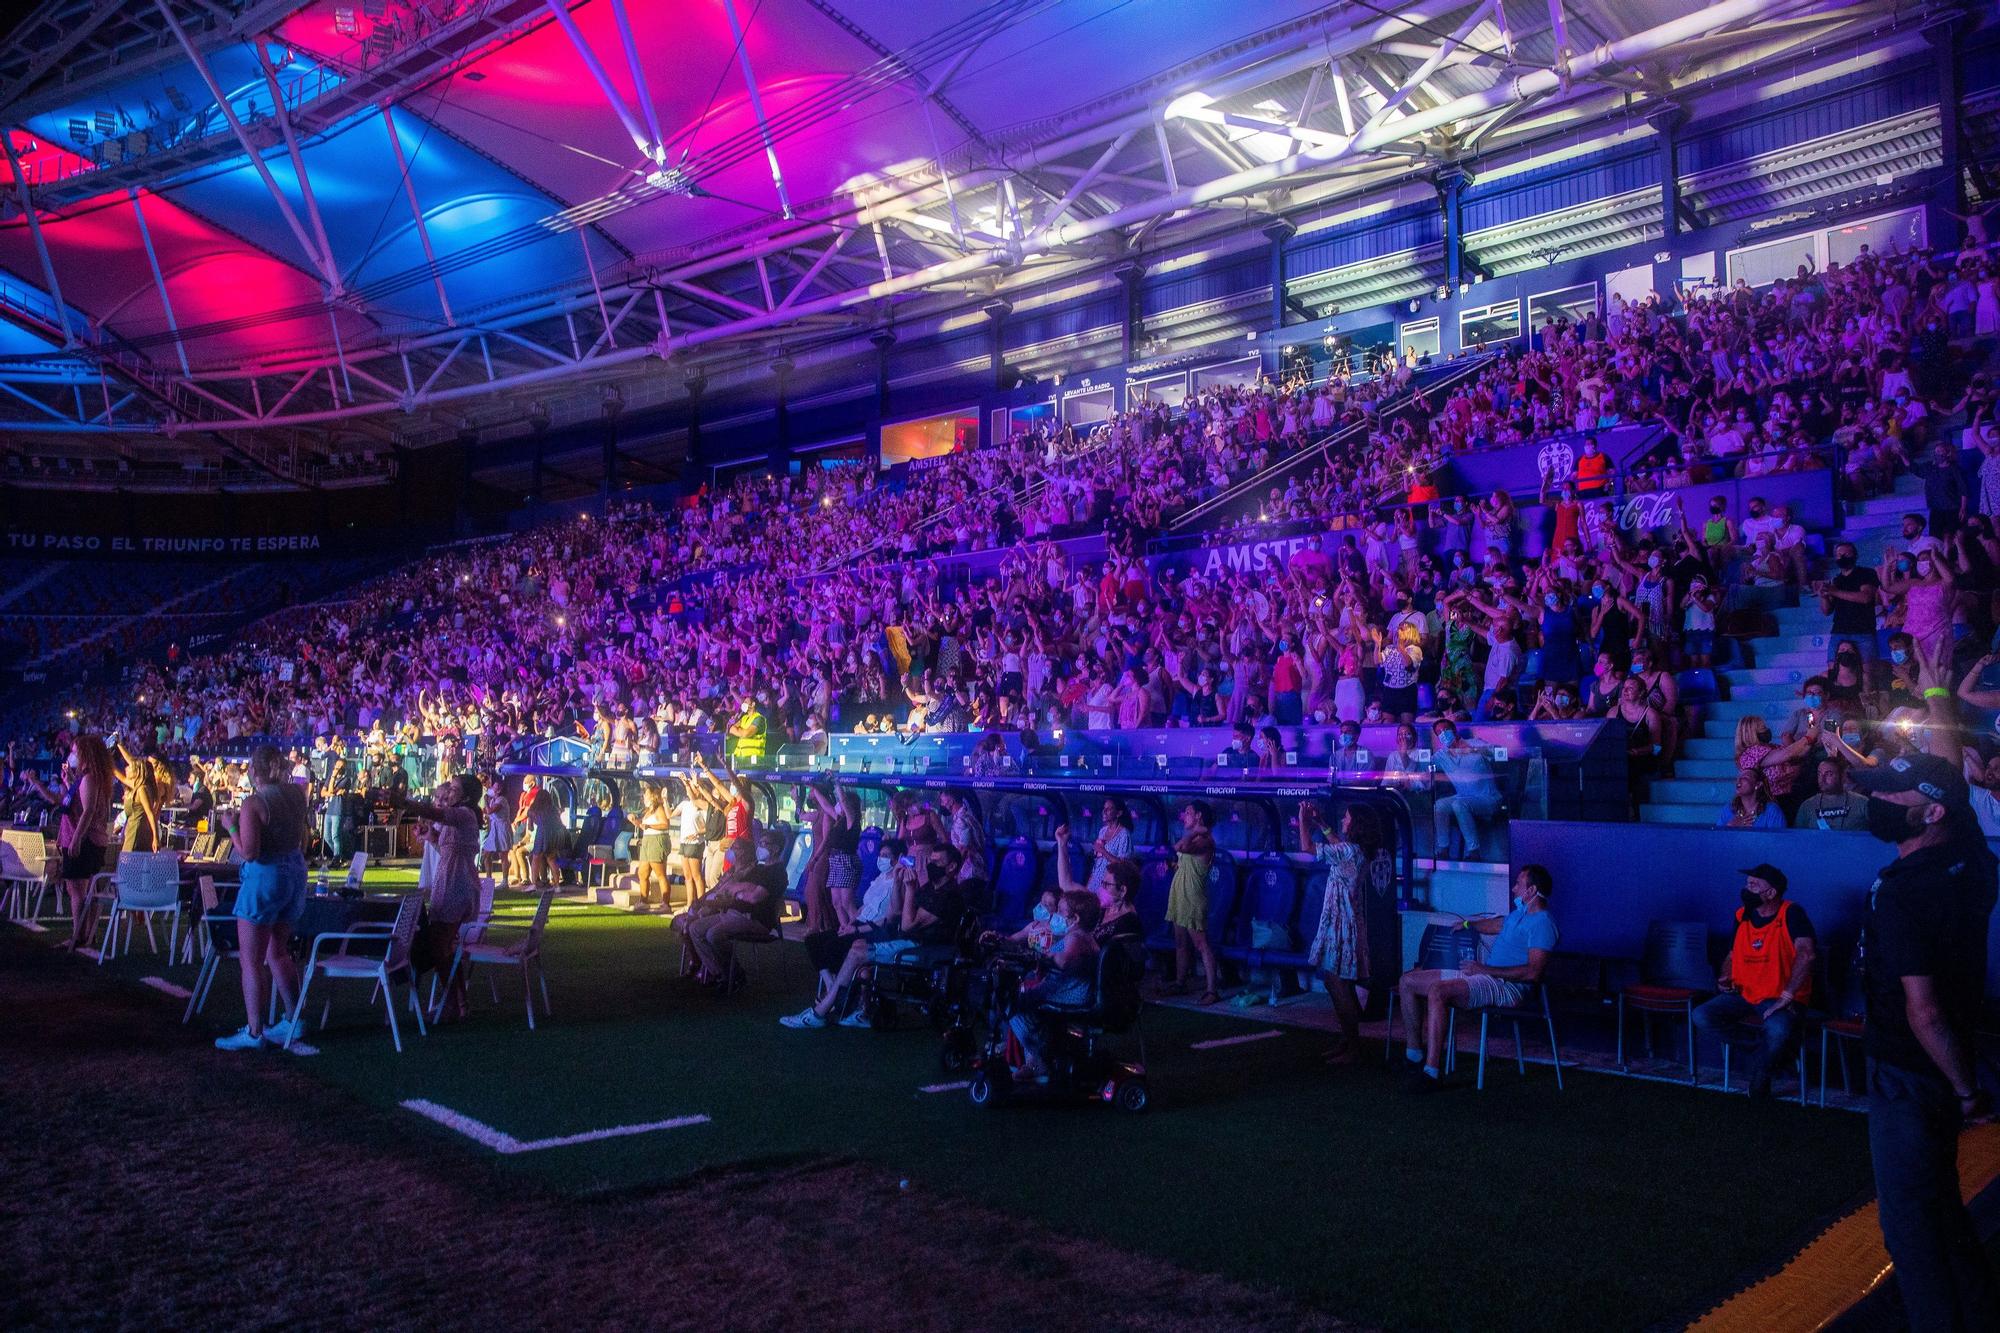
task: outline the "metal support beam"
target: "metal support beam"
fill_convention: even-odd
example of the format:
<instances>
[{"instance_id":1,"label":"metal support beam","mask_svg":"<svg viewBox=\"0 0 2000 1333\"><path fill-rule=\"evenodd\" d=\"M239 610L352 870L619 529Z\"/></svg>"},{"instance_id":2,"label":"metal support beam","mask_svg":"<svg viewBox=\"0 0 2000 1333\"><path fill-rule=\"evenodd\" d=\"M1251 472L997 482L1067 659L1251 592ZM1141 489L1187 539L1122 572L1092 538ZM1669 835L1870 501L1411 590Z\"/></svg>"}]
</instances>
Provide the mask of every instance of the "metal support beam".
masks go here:
<instances>
[{"instance_id":1,"label":"metal support beam","mask_svg":"<svg viewBox=\"0 0 2000 1333\"><path fill-rule=\"evenodd\" d=\"M666 151L665 141L624 0L610 0L610 6L634 83L635 92L649 133L652 146L651 156L656 165L664 165Z\"/></svg>"},{"instance_id":2,"label":"metal support beam","mask_svg":"<svg viewBox=\"0 0 2000 1333\"><path fill-rule=\"evenodd\" d=\"M191 373L184 342L181 337L171 299L167 290L141 202L140 192L135 188L128 191L142 243L169 331L174 335L174 342L182 374L188 377Z\"/></svg>"},{"instance_id":3,"label":"metal support beam","mask_svg":"<svg viewBox=\"0 0 2000 1333\"><path fill-rule=\"evenodd\" d=\"M279 127L323 262L322 271L328 274L333 296L338 297L343 293L340 273L299 148L290 113L285 104L283 91L278 82L276 70L269 58L266 44L261 38L254 44L255 55L273 101L273 113Z\"/></svg>"},{"instance_id":4,"label":"metal support beam","mask_svg":"<svg viewBox=\"0 0 2000 1333\"><path fill-rule=\"evenodd\" d=\"M340 291L339 277L316 248L264 161L261 151L252 141L201 51L172 12L167 0L154 0L154 4L186 53L237 141L265 186L283 219L315 269L333 292Z\"/></svg>"},{"instance_id":5,"label":"metal support beam","mask_svg":"<svg viewBox=\"0 0 2000 1333\"><path fill-rule=\"evenodd\" d=\"M430 269L436 293L446 325L450 328L456 324L428 232L426 220L415 189L409 163L402 146L390 105L385 102L380 109L383 123L405 191L415 227L427 265Z\"/></svg>"},{"instance_id":6,"label":"metal support beam","mask_svg":"<svg viewBox=\"0 0 2000 1333\"><path fill-rule=\"evenodd\" d=\"M1940 151L1940 177L1934 196L1938 208L1952 214L1964 213L1966 200L1963 182L1964 150L1961 39L1970 25L1965 15L1953 10L1924 28L1924 34L1933 49L1935 89L1939 107ZM1954 228L1938 225L1945 219L1933 217L1929 233L1933 238L1954 234Z\"/></svg>"},{"instance_id":7,"label":"metal support beam","mask_svg":"<svg viewBox=\"0 0 2000 1333\"><path fill-rule=\"evenodd\" d=\"M663 151L649 141L647 132L634 116L570 14L566 0L545 0L546 7L567 35L609 105L633 140L636 147L651 161L658 162Z\"/></svg>"},{"instance_id":8,"label":"metal support beam","mask_svg":"<svg viewBox=\"0 0 2000 1333\"><path fill-rule=\"evenodd\" d=\"M28 187L25 173L13 142L12 131L0 126L0 143L4 143L6 155L15 180L19 200L31 234L50 297L56 309L57 321L63 335L65 348L75 348L79 343L70 323L69 313Z\"/></svg>"},{"instance_id":9,"label":"metal support beam","mask_svg":"<svg viewBox=\"0 0 2000 1333\"><path fill-rule=\"evenodd\" d=\"M1659 109L1647 118L1648 125L1655 131L1658 141L1662 227L1663 238L1670 247L1680 228L1681 202L1678 157L1680 131L1687 119L1686 112L1678 105L1670 104Z\"/></svg>"},{"instance_id":10,"label":"metal support beam","mask_svg":"<svg viewBox=\"0 0 2000 1333\"><path fill-rule=\"evenodd\" d=\"M733 0L723 0L723 7L729 21L737 55L753 112L757 122L783 216L789 220L793 214L769 125L762 105L761 96L750 58L745 36Z\"/></svg>"},{"instance_id":11,"label":"metal support beam","mask_svg":"<svg viewBox=\"0 0 2000 1333\"><path fill-rule=\"evenodd\" d=\"M1470 178L1462 168L1453 165L1440 168L1433 179L1443 213L1444 251L1447 284L1455 297L1463 279L1464 247L1462 213L1463 194Z\"/></svg>"},{"instance_id":12,"label":"metal support beam","mask_svg":"<svg viewBox=\"0 0 2000 1333\"><path fill-rule=\"evenodd\" d=\"M1033 246L1051 226L1060 221L1077 201L1100 177L1109 164L1130 142L1137 132L1129 130L1113 140L1063 195L1056 205L1027 236L1027 245Z\"/></svg>"},{"instance_id":13,"label":"metal support beam","mask_svg":"<svg viewBox=\"0 0 2000 1333\"><path fill-rule=\"evenodd\" d=\"M1271 296L1270 323L1274 332L1283 328L1286 320L1284 260L1284 246L1297 232L1297 226L1280 217L1261 229L1270 243L1269 266Z\"/></svg>"}]
</instances>

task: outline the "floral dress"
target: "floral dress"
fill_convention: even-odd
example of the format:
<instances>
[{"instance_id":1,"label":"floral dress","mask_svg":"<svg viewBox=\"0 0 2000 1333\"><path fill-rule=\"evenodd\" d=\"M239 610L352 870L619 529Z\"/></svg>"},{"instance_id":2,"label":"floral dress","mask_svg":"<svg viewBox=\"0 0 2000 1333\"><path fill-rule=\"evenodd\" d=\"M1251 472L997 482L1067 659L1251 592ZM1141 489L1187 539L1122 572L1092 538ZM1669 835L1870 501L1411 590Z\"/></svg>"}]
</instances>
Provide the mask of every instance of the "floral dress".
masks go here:
<instances>
[{"instance_id":1,"label":"floral dress","mask_svg":"<svg viewBox=\"0 0 2000 1333\"><path fill-rule=\"evenodd\" d=\"M1442 661L1439 684L1441 688L1451 688L1461 699L1477 697L1479 689L1479 677L1473 657L1474 634L1470 627L1455 620L1447 623L1444 636Z\"/></svg>"},{"instance_id":2,"label":"floral dress","mask_svg":"<svg viewBox=\"0 0 2000 1333\"><path fill-rule=\"evenodd\" d=\"M1327 869L1327 882L1317 929L1308 954L1308 962L1316 968L1342 980L1359 979L1366 950L1362 850L1354 844L1336 839L1317 844L1316 860Z\"/></svg>"}]
</instances>

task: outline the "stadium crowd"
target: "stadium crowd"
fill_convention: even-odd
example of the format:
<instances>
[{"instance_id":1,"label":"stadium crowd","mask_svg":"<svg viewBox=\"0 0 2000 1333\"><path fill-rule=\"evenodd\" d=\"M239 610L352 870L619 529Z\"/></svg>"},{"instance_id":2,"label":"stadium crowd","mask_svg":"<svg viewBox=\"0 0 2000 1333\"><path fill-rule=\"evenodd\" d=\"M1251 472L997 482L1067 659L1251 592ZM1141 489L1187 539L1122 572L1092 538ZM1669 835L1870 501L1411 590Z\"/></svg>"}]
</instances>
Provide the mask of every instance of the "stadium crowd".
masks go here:
<instances>
[{"instance_id":1,"label":"stadium crowd","mask_svg":"<svg viewBox=\"0 0 2000 1333\"><path fill-rule=\"evenodd\" d=\"M440 552L337 601L280 612L217 653L135 664L117 689L64 702L75 716L159 755L210 754L251 736L305 739L344 732L392 747L429 736L481 771L520 738L582 733L614 759L640 759L728 729L759 747L818 742L829 732L1247 725L1257 762L1276 763L1279 728L1311 723L1496 721L1618 715L1632 725L1634 762L1661 771L1674 760L1677 668L1706 665L1729 616L1788 588L1818 593L1867 666L1903 631L1925 655L1955 633L1991 634L2000 492L1991 379L1960 374L1950 337L1993 327L1991 266L1864 252L1856 262L1774 284L1610 308L1576 323L1560 319L1478 364L1443 394L1412 387L1406 366L1384 381L1221 387L1196 395L1179 415L1144 405L1083 436L1069 428L1029 432L894 478L853 468L745 478L665 511L637 505ZM1790 512L1757 499L1633 531L1613 516L1614 469L1593 434L1625 423L1655 426L1658 444L1623 470L1627 492L1839 464L1850 497L1880 493L1906 470L1925 477L1926 503L1878 570L1820 564ZM1208 572L1144 558L1166 520L1318 439L1322 457L1267 493L1260 520L1336 531L1330 552L1311 542L1270 568ZM1576 447L1535 496L1438 497L1440 470L1458 454L1560 437ZM1864 679L1838 660L1831 692L1847 711L1891 722L1907 660ZM1939 422L1959 418L1989 443L1976 480L1963 475ZM1788 809L1804 797L1787 759L1756 766ZM47 718L19 754L61 754L69 718ZM1056 539L1101 533L1104 554L1072 558ZM997 566L974 578L951 556L999 548Z\"/></svg>"}]
</instances>

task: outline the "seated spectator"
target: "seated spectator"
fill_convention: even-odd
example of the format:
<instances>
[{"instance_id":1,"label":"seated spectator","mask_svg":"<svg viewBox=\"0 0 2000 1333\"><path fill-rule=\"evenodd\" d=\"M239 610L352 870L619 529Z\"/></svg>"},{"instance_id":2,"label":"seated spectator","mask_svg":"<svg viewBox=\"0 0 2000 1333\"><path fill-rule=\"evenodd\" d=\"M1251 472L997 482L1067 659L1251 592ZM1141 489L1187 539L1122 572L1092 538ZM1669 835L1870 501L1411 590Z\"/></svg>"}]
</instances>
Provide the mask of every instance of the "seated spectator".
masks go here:
<instances>
[{"instance_id":1,"label":"seated spectator","mask_svg":"<svg viewBox=\"0 0 2000 1333\"><path fill-rule=\"evenodd\" d=\"M1455 971L1417 969L1404 974L1399 983L1408 1064L1411 1072L1410 1091L1433 1091L1439 1086L1449 1008L1469 1009L1517 1005L1525 998L1525 987L1538 982L1559 940L1559 930L1546 909L1553 882L1547 867L1529 863L1517 873L1512 887L1513 905L1504 918L1489 917L1465 920L1462 925L1481 935L1493 936L1483 961L1468 959Z\"/></svg>"},{"instance_id":2,"label":"seated spectator","mask_svg":"<svg viewBox=\"0 0 2000 1333\"><path fill-rule=\"evenodd\" d=\"M843 965L857 943L864 944L887 931L886 923L897 906L895 895L896 879L894 872L899 860L907 855L907 844L893 837L882 840L875 859L872 876L857 903L848 903L842 894L832 898L837 922L832 928L807 934L804 938L805 948L821 979L821 994L829 994L844 987L852 972L842 975Z\"/></svg>"},{"instance_id":3,"label":"seated spectator","mask_svg":"<svg viewBox=\"0 0 2000 1333\"><path fill-rule=\"evenodd\" d=\"M1484 826L1499 812L1502 795L1485 749L1473 745L1454 723L1442 722L1435 726L1432 765L1434 780L1434 854L1441 859L1451 859L1452 833L1458 833L1459 855L1466 860L1479 860Z\"/></svg>"},{"instance_id":4,"label":"seated spectator","mask_svg":"<svg viewBox=\"0 0 2000 1333\"><path fill-rule=\"evenodd\" d=\"M1037 972L1021 984L1008 1025L1025 1053L1017 1076L1035 1080L1046 1080L1047 1072L1043 1059L1047 1033L1037 1011L1048 1005L1080 1006L1091 1002L1094 988L1099 950L1096 934L1103 912L1095 896L1085 892L1064 893L1055 920L1062 923L1061 943L1055 950L1039 959Z\"/></svg>"},{"instance_id":5,"label":"seated spectator","mask_svg":"<svg viewBox=\"0 0 2000 1333\"><path fill-rule=\"evenodd\" d=\"M1717 820L1716 828L1782 829L1785 825L1782 809L1772 800L1767 777L1763 769L1740 768L1735 781L1735 793Z\"/></svg>"},{"instance_id":6,"label":"seated spectator","mask_svg":"<svg viewBox=\"0 0 2000 1333\"><path fill-rule=\"evenodd\" d=\"M747 839L727 849L725 873L715 887L673 918L672 924L698 959L698 980L707 985L721 985L732 977L734 940L761 939L776 933L785 885L784 871L778 863L785 840L776 830L764 830L755 841L753 853L746 858Z\"/></svg>"},{"instance_id":7,"label":"seated spectator","mask_svg":"<svg viewBox=\"0 0 2000 1333\"><path fill-rule=\"evenodd\" d=\"M1844 831L1861 830L1867 828L1865 799L1847 790L1847 764L1840 758L1830 756L1821 760L1815 767L1816 793L1800 804L1793 820L1794 828Z\"/></svg>"},{"instance_id":8,"label":"seated spectator","mask_svg":"<svg viewBox=\"0 0 2000 1333\"><path fill-rule=\"evenodd\" d=\"M951 943L965 915L965 899L958 875L959 857L950 844L934 843L913 848L893 863L893 905L881 925L865 933L857 931L832 986L809 1008L780 1019L781 1025L793 1029L825 1027L845 1005L855 982L865 982L865 969L878 964L891 964L919 949ZM839 1022L845 1027L867 1027L866 1007L858 1004Z\"/></svg>"},{"instance_id":9,"label":"seated spectator","mask_svg":"<svg viewBox=\"0 0 2000 1333\"><path fill-rule=\"evenodd\" d=\"M1717 979L1720 993L1694 1010L1693 1022L1698 1031L1725 1041L1735 1029L1748 1023L1759 1027L1759 1039L1747 1069L1750 1096L1756 1100L1770 1097L1772 1068L1788 1054L1812 994L1812 972L1816 951L1814 931L1804 909L1786 899L1787 878L1783 871L1765 862L1743 872L1746 877L1730 953Z\"/></svg>"}]
</instances>

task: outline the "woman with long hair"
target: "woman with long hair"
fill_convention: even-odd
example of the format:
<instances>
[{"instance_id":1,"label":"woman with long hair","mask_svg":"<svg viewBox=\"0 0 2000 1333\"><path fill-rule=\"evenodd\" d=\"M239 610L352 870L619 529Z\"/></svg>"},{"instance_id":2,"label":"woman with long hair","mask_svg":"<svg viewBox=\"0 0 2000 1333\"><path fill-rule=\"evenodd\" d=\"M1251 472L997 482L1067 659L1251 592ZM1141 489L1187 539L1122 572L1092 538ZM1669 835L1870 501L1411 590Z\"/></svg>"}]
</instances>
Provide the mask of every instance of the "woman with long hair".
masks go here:
<instances>
[{"instance_id":1,"label":"woman with long hair","mask_svg":"<svg viewBox=\"0 0 2000 1333\"><path fill-rule=\"evenodd\" d=\"M482 821L483 787L478 778L464 772L439 788L437 803L411 802L399 792L391 795L406 815L436 823L437 864L427 895L427 913L417 952L431 971L446 970L456 950L463 925L478 916L480 888L477 866ZM433 1021L445 1015L460 1017L466 1012L465 987L466 973L460 972L432 1015Z\"/></svg>"},{"instance_id":2,"label":"woman with long hair","mask_svg":"<svg viewBox=\"0 0 2000 1333\"><path fill-rule=\"evenodd\" d=\"M666 862L670 846L674 818L665 804L661 788L656 783L641 783L642 807L638 820L639 848L635 862L637 869L637 889L642 901L651 903L653 882L657 880L661 906L669 905L670 887L666 872Z\"/></svg>"},{"instance_id":3,"label":"woman with long hair","mask_svg":"<svg viewBox=\"0 0 2000 1333\"><path fill-rule=\"evenodd\" d=\"M1298 809L1299 848L1326 868L1327 880L1320 916L1307 956L1332 998L1341 1038L1328 1057L1330 1064L1353 1064L1360 1056L1360 1006L1356 984L1365 979L1369 953L1366 929L1367 873L1382 845L1380 826L1373 810L1361 805L1347 805L1337 828L1329 825L1316 802L1302 801Z\"/></svg>"},{"instance_id":4,"label":"woman with long hair","mask_svg":"<svg viewBox=\"0 0 2000 1333\"><path fill-rule=\"evenodd\" d=\"M290 780L290 766L275 746L263 745L254 750L250 765L252 789L227 825L232 844L242 857L241 880L231 915L235 916L246 1019L243 1029L215 1041L219 1050L253 1050L267 1041L289 1041L298 1034L298 967L290 952L290 936L304 909L308 881L303 851L311 815L303 791ZM264 1019L268 1003L267 972L288 1016L267 1030Z\"/></svg>"},{"instance_id":5,"label":"woman with long hair","mask_svg":"<svg viewBox=\"0 0 2000 1333\"><path fill-rule=\"evenodd\" d=\"M61 795L50 791L32 771L25 776L41 797L60 812L58 846L61 858L59 872L71 904L72 936L65 947L73 951L85 945L94 931L95 913L89 907L90 880L103 869L109 842L113 791L116 783L108 750L101 739L86 734L75 737L64 771Z\"/></svg>"}]
</instances>

